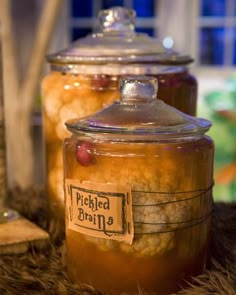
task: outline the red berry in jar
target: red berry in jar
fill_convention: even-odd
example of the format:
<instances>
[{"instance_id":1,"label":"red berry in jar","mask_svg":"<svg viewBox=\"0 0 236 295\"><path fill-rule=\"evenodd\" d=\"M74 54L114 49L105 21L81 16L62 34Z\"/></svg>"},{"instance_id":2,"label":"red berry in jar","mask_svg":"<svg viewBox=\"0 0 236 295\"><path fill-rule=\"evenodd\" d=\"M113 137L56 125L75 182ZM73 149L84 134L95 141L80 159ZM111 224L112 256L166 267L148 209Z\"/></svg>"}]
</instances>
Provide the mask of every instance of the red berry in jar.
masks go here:
<instances>
[{"instance_id":1,"label":"red berry in jar","mask_svg":"<svg viewBox=\"0 0 236 295\"><path fill-rule=\"evenodd\" d=\"M79 163L83 166L88 166L95 162L92 154L92 150L93 146L91 143L87 142L78 142L76 146L76 158Z\"/></svg>"}]
</instances>

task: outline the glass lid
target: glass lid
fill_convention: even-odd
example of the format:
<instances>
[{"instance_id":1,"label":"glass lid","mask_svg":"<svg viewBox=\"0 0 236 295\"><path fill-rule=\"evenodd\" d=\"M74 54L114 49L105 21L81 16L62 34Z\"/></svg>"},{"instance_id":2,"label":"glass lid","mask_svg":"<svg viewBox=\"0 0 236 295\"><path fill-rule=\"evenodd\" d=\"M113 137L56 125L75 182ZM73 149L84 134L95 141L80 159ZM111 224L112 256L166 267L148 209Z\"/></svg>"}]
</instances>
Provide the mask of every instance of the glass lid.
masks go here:
<instances>
[{"instance_id":1,"label":"glass lid","mask_svg":"<svg viewBox=\"0 0 236 295\"><path fill-rule=\"evenodd\" d=\"M157 91L157 79L149 76L128 76L120 79L120 100L115 101L114 103L91 116L85 117L79 120L71 120L66 123L67 128L74 133L84 134L96 138L109 139L121 141L144 140L148 141L169 140L185 138L192 138L198 136L202 136L211 126L211 122L207 120L190 116L185 114L166 104L163 101L156 99Z\"/></svg>"},{"instance_id":2,"label":"glass lid","mask_svg":"<svg viewBox=\"0 0 236 295\"><path fill-rule=\"evenodd\" d=\"M161 42L156 39L149 37L147 34L135 33L135 11L133 10L122 7L114 7L109 9L100 11L98 18L98 22L97 31L92 34L78 40L72 44L72 46L55 54L49 55L47 58L50 63L65 64L71 63L75 64L80 63L88 63L97 64L111 61L117 63L152 62L154 61L161 64L176 65L180 64L182 65L187 64L193 61L193 59L186 55L182 55L170 49L165 49Z\"/></svg>"}]
</instances>

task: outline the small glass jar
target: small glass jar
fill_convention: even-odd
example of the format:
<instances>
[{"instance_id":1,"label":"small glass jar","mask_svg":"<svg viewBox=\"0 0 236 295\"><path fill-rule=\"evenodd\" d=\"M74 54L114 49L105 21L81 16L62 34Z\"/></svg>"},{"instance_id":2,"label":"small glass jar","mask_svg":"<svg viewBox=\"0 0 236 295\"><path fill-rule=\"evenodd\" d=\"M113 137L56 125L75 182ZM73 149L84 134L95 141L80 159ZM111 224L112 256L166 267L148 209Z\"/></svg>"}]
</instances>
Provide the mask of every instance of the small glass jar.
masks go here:
<instances>
[{"instance_id":1,"label":"small glass jar","mask_svg":"<svg viewBox=\"0 0 236 295\"><path fill-rule=\"evenodd\" d=\"M65 124L73 136L64 141L64 186L65 190L67 261L69 275L73 281L91 285L100 291L110 294L135 294L141 289L159 294L168 294L178 290L193 276L199 275L205 268L208 250L212 204L213 166L214 143L205 133L212 126L209 121L189 116L156 99L157 82L155 78L144 76L122 78L120 84L121 98L106 108L91 116L78 120L71 120Z\"/></svg>"},{"instance_id":2,"label":"small glass jar","mask_svg":"<svg viewBox=\"0 0 236 295\"><path fill-rule=\"evenodd\" d=\"M189 73L187 65L193 61L191 57L179 54L173 50L165 49L159 41L149 37L145 34L138 34L134 32L135 11L120 7L116 7L99 12L99 30L95 33L79 40L70 47L58 53L48 56L48 60L51 66L51 71L42 81L43 116L46 147L47 186L51 215L55 219L64 220L64 205L62 183L62 155L61 148L63 140L68 134L64 124L69 118L87 116L108 105L119 97L118 86L120 77L127 74L138 75L143 74L157 77L159 84L159 91L158 98L186 113L192 115L196 114L197 86L196 79Z\"/></svg>"}]
</instances>

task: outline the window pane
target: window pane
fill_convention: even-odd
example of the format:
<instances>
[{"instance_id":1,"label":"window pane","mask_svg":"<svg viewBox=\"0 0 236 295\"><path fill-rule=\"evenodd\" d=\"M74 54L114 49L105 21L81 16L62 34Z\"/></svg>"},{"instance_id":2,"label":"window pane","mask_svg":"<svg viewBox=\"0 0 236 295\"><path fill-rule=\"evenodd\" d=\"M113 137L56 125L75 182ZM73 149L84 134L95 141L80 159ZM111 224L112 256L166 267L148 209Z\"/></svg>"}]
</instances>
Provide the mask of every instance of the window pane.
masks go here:
<instances>
[{"instance_id":1,"label":"window pane","mask_svg":"<svg viewBox=\"0 0 236 295\"><path fill-rule=\"evenodd\" d=\"M227 0L201 0L201 6L200 8L201 16L225 16L226 10L226 5L225 5ZM231 1L233 0L229 0L227 1Z\"/></svg>"},{"instance_id":2,"label":"window pane","mask_svg":"<svg viewBox=\"0 0 236 295\"><path fill-rule=\"evenodd\" d=\"M204 28L200 30L200 64L218 65L222 65L224 62L224 34L225 32L224 28Z\"/></svg>"},{"instance_id":3,"label":"window pane","mask_svg":"<svg viewBox=\"0 0 236 295\"><path fill-rule=\"evenodd\" d=\"M78 39L79 38L85 37L86 35L91 34L92 30L93 29L87 28L72 28L71 33L71 40L73 41Z\"/></svg>"},{"instance_id":4,"label":"window pane","mask_svg":"<svg viewBox=\"0 0 236 295\"><path fill-rule=\"evenodd\" d=\"M92 2L94 1L90 0L80 1L76 0L72 0L71 5L71 15L74 17L91 17L92 15Z\"/></svg>"},{"instance_id":5,"label":"window pane","mask_svg":"<svg viewBox=\"0 0 236 295\"><path fill-rule=\"evenodd\" d=\"M123 2L125 1L121 0L103 0L102 3L102 8L105 9L109 8L113 6L123 6L124 3ZM85 1L87 0L83 0Z\"/></svg>"},{"instance_id":6,"label":"window pane","mask_svg":"<svg viewBox=\"0 0 236 295\"><path fill-rule=\"evenodd\" d=\"M137 16L140 17L151 17L155 16L155 1L153 0L134 0L133 3L133 7L136 12ZM157 2L156 0L156 6L158 3Z\"/></svg>"},{"instance_id":7,"label":"window pane","mask_svg":"<svg viewBox=\"0 0 236 295\"><path fill-rule=\"evenodd\" d=\"M136 28L136 32L148 34L150 36L155 36L155 32L153 28Z\"/></svg>"}]
</instances>

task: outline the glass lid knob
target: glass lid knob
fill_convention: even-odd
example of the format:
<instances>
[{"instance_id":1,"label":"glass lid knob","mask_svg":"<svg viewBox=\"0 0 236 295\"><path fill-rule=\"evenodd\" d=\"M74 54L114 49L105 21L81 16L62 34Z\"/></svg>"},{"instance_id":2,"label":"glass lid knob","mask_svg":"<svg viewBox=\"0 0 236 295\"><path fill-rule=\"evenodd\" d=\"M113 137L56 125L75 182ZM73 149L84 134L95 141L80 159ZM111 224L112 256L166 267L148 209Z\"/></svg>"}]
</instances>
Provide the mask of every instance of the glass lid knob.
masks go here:
<instances>
[{"instance_id":1,"label":"glass lid knob","mask_svg":"<svg viewBox=\"0 0 236 295\"><path fill-rule=\"evenodd\" d=\"M158 86L156 78L148 76L129 76L122 78L120 81L120 94L121 92L120 104L132 104L151 103L151 102L156 100Z\"/></svg>"},{"instance_id":2,"label":"glass lid knob","mask_svg":"<svg viewBox=\"0 0 236 295\"><path fill-rule=\"evenodd\" d=\"M101 32L111 32L120 31L118 32L127 31L134 32L136 14L134 10L125 8L123 7L112 7L112 8L105 10L100 11L99 16L98 15L100 27Z\"/></svg>"}]
</instances>

